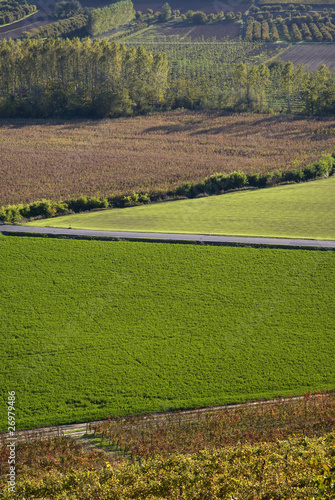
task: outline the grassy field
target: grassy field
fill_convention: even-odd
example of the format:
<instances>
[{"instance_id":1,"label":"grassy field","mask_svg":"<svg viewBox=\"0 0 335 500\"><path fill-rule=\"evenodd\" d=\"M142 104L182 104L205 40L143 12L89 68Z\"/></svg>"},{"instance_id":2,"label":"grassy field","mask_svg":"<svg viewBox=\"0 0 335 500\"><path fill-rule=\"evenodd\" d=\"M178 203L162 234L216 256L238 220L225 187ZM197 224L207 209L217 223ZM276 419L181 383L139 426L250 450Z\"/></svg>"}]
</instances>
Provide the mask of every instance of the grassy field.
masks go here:
<instances>
[{"instance_id":1,"label":"grassy field","mask_svg":"<svg viewBox=\"0 0 335 500\"><path fill-rule=\"evenodd\" d=\"M176 111L142 117L95 121L19 120L0 120L0 148L1 152L0 173L0 205L31 202L44 198L56 201L84 195L108 195L143 190L167 190L188 181L200 182L204 177L214 173L241 170L247 173L304 167L310 162L318 159L324 153L333 152L335 147L335 117L309 119L280 116L241 114L224 115L183 111Z\"/></svg>"},{"instance_id":2,"label":"grassy field","mask_svg":"<svg viewBox=\"0 0 335 500\"><path fill-rule=\"evenodd\" d=\"M303 393L308 390L330 388L334 385L335 354L334 337L334 307L335 252L239 248L143 243L86 241L36 238L0 237L2 298L1 303L1 372L2 408L6 407L7 391L16 391L16 421L19 428L98 419L116 415L213 405L256 398ZM8 428L4 410L1 414L0 429Z\"/></svg>"},{"instance_id":3,"label":"grassy field","mask_svg":"<svg viewBox=\"0 0 335 500\"><path fill-rule=\"evenodd\" d=\"M32 221L29 225L44 227L58 227L82 229L95 229L129 231L206 234L210 233L225 235L282 237L322 239L335 239L335 177L301 184L284 185L265 189L234 192L222 195L190 200L183 200L135 207L72 215L36 221Z\"/></svg>"}]
</instances>

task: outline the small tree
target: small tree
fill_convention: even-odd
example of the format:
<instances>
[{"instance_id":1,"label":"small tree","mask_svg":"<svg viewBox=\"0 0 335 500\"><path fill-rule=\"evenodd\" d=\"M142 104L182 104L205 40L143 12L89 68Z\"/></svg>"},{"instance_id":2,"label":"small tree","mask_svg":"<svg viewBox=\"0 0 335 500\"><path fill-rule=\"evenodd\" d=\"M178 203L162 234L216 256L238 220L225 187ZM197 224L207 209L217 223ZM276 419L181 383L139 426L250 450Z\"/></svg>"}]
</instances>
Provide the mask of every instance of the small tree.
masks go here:
<instances>
[{"instance_id":1,"label":"small tree","mask_svg":"<svg viewBox=\"0 0 335 500\"><path fill-rule=\"evenodd\" d=\"M163 6L159 16L159 20L160 22L164 22L168 21L171 17L172 15L172 11L170 5L167 3L166 2Z\"/></svg>"},{"instance_id":2,"label":"small tree","mask_svg":"<svg viewBox=\"0 0 335 500\"><path fill-rule=\"evenodd\" d=\"M207 20L207 16L204 12L200 11L197 11L196 13L195 11L192 17L192 22L196 24L205 24Z\"/></svg>"}]
</instances>

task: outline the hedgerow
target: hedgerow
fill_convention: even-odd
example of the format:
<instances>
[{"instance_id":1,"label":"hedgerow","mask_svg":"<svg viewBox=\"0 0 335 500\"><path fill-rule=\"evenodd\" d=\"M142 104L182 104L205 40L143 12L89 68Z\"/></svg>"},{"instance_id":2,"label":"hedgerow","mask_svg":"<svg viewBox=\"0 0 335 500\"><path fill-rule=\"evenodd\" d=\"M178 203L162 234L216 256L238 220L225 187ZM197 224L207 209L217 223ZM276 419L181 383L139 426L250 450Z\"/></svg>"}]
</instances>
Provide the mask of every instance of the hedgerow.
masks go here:
<instances>
[{"instance_id":1,"label":"hedgerow","mask_svg":"<svg viewBox=\"0 0 335 500\"><path fill-rule=\"evenodd\" d=\"M214 174L198 183L187 182L169 191L130 193L101 198L93 197L88 198L84 196L60 202L53 202L49 200L43 200L25 205L12 205L0 208L0 221L14 223L19 221L23 218L28 219L39 217L45 218L70 213L77 213L95 209L114 208L120 208L145 204L151 201L161 201L181 197L193 198L203 195L217 195L228 191L250 187L261 188L272 186L284 182L303 182L325 176L332 176L335 172L335 155L325 154L316 162L307 166L303 169L296 169L288 171L277 171L261 174L246 174L242 172L233 172L229 174L219 173Z\"/></svg>"}]
</instances>

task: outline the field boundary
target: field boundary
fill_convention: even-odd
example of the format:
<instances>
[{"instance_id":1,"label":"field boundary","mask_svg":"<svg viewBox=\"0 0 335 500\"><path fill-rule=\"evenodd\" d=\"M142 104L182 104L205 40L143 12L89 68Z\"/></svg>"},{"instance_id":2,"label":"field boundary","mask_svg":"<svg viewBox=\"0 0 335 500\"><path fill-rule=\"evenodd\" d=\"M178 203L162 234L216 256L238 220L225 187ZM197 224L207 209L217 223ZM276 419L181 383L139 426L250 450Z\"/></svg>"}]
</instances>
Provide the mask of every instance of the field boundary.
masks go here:
<instances>
[{"instance_id":1,"label":"field boundary","mask_svg":"<svg viewBox=\"0 0 335 500\"><path fill-rule=\"evenodd\" d=\"M29 440L48 439L54 437L81 437L87 434L89 426L97 426L109 421L107 420L89 421L76 424L63 424L47 427L28 429L14 432L18 441ZM236 409L243 408L295 401L302 401L305 397L305 395L282 398L280 397L275 399L250 401L243 403L230 404L185 410L179 410L163 412L146 413L141 415L143 419L153 419L158 420L163 419L170 414L177 414L181 416L188 415L208 414L215 412L226 410L234 411ZM8 433L0 433L0 439L9 439ZM312 393L311 397L316 397ZM332 392L331 390L326 392Z\"/></svg>"},{"instance_id":2,"label":"field boundary","mask_svg":"<svg viewBox=\"0 0 335 500\"><path fill-rule=\"evenodd\" d=\"M331 240L295 239L291 238L271 238L232 236L226 236L206 234L160 233L131 232L90 230L52 228L24 226L9 226L5 225L0 227L0 232L6 236L50 237L57 238L67 238L97 240L108 240L117 241L124 240L141 242L166 243L176 243L227 246L251 246L269 248L324 250L335 250L335 241Z\"/></svg>"}]
</instances>

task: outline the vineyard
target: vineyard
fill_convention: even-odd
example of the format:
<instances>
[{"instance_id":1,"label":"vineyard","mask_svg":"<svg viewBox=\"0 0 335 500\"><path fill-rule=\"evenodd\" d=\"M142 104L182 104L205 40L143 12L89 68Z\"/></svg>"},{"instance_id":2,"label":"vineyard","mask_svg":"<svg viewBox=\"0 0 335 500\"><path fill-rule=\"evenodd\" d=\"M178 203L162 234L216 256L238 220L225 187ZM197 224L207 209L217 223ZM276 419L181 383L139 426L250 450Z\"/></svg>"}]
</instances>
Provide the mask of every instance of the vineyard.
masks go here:
<instances>
[{"instance_id":1,"label":"vineyard","mask_svg":"<svg viewBox=\"0 0 335 500\"><path fill-rule=\"evenodd\" d=\"M101 419L112 416L201 407L305 392L333 388L334 358L334 341L333 283L335 278L335 252L322 251L240 248L160 243L110 242L8 236L0 238L2 297L2 346L11 345L11 350L1 349L1 387L15 387L18 396L17 409L17 429ZM5 416L2 412L1 429L6 429Z\"/></svg>"},{"instance_id":2,"label":"vineyard","mask_svg":"<svg viewBox=\"0 0 335 500\"><path fill-rule=\"evenodd\" d=\"M117 456L133 460L139 457L143 459L157 456L166 457L174 453L197 453L204 449L217 450L227 446L234 446L281 440L302 436L311 438L320 437L334 430L335 406L335 393L320 393L313 396L309 393L296 400L279 400L272 403L260 402L254 405L244 405L213 410L186 412L173 412L164 414L123 417L108 420L95 424L89 424L85 440L94 444L101 449Z\"/></svg>"},{"instance_id":3,"label":"vineyard","mask_svg":"<svg viewBox=\"0 0 335 500\"><path fill-rule=\"evenodd\" d=\"M45 198L57 201L83 196L106 196L143 191L167 191L187 182L201 182L206 176L219 172L230 172L241 170L247 174L299 168L319 159L322 154L333 152L335 148L335 118L310 119L268 115L203 113L184 111L176 111L162 114L156 113L149 116L98 121L63 121L57 120L49 121L46 128L44 120L1 120L0 146L2 154L0 169L0 206L9 204L33 202Z\"/></svg>"},{"instance_id":4,"label":"vineyard","mask_svg":"<svg viewBox=\"0 0 335 500\"><path fill-rule=\"evenodd\" d=\"M70 490L72 500L108 500L112 499L135 500L151 499L156 500L168 499L185 500L229 500L233 498L244 498L250 500L271 498L297 500L305 500L309 498L334 499L334 471L335 437L334 433L328 433L319 438L295 437L282 441L242 445L229 446L214 450L207 449L191 454L173 454L168 457L159 456L145 460L140 460L133 465L126 461L117 464L115 459L87 450L72 440L55 439L45 442L41 441L33 443L19 444L17 450L20 458L16 488L17 498L29 497L39 500L61 500L67 497ZM7 449L1 446L1 464L6 467ZM14 498L5 489L4 475L2 481L4 490L3 500Z\"/></svg>"}]
</instances>

